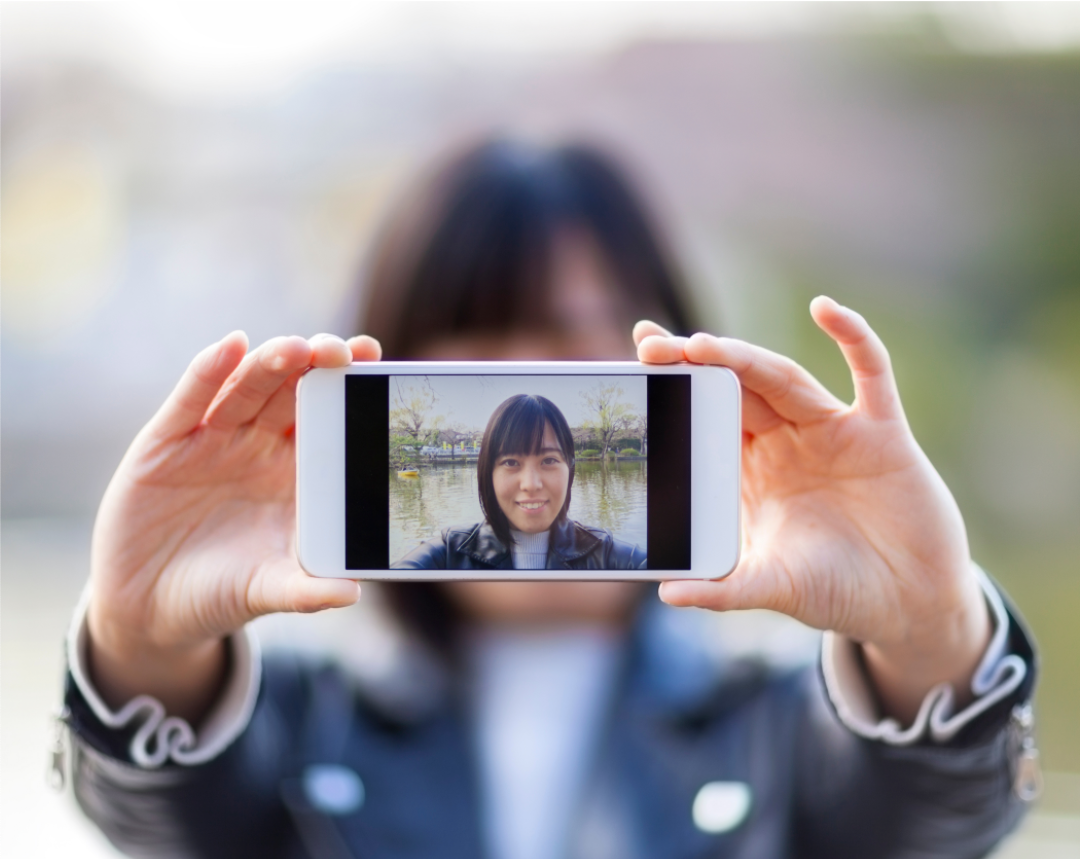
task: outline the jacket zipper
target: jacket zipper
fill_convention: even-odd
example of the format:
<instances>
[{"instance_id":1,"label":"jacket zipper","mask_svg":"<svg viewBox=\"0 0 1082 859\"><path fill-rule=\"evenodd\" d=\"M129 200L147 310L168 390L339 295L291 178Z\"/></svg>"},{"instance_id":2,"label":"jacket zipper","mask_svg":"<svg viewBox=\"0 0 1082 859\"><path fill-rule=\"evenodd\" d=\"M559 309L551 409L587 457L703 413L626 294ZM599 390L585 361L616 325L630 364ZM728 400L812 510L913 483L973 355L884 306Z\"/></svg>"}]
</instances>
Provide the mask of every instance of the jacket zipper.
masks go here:
<instances>
[{"instance_id":1,"label":"jacket zipper","mask_svg":"<svg viewBox=\"0 0 1082 859\"><path fill-rule=\"evenodd\" d=\"M67 745L66 741L67 729L67 721L70 716L70 710L65 706L55 713L53 717L53 740L50 747L49 764L46 774L46 780L49 786L58 793L63 792L67 782Z\"/></svg>"},{"instance_id":2,"label":"jacket zipper","mask_svg":"<svg viewBox=\"0 0 1082 859\"><path fill-rule=\"evenodd\" d=\"M1022 802L1031 803L1040 796L1043 786L1043 781L1034 733L1034 717L1032 705L1027 702L1013 706L1010 719L1010 734L1012 742L1013 782L1013 791Z\"/></svg>"}]
</instances>

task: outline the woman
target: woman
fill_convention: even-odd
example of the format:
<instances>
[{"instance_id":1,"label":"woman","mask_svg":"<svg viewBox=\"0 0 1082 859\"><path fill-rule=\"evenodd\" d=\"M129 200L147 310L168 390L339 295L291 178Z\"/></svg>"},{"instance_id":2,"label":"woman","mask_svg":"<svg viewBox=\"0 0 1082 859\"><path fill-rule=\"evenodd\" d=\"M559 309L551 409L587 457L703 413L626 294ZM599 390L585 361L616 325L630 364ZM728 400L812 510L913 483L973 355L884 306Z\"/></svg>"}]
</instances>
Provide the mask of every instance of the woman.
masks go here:
<instances>
[{"instance_id":1,"label":"woman","mask_svg":"<svg viewBox=\"0 0 1082 859\"><path fill-rule=\"evenodd\" d=\"M579 146L548 150L497 142L472 148L431 179L391 219L373 254L365 327L373 336L274 339L249 353L243 334L230 335L197 356L166 403L133 443L105 494L95 526L90 584L69 640L65 720L73 747L72 784L83 808L114 842L140 856L381 857L733 856L760 857L983 855L1016 823L1032 793L1030 701L1036 670L1030 640L996 588L971 563L960 511L907 427L885 348L863 317L823 297L812 303L812 319L838 345L852 372L857 401L844 405L793 361L742 341L695 333L673 269L630 186L604 156ZM671 606L777 610L824 631L821 669L784 672L720 655L701 619L648 601L638 584L594 582L473 582L397 585L385 591L407 637L401 660L366 670L260 657L246 623L271 612L313 612L358 601L356 582L306 577L294 555L294 387L306 369L393 358L623 358L634 318L634 346L641 361L724 364L743 382L744 554L724 581L665 582L659 594Z\"/></svg>"},{"instance_id":2,"label":"woman","mask_svg":"<svg viewBox=\"0 0 1082 859\"><path fill-rule=\"evenodd\" d=\"M447 528L440 537L421 545L393 566L399 569L599 569L646 569L646 555L637 547L614 539L606 529L584 526L567 518L575 472L574 444L571 430L562 412L546 397L519 394L501 402L488 421L478 456L478 491L485 522L465 528Z\"/></svg>"}]
</instances>

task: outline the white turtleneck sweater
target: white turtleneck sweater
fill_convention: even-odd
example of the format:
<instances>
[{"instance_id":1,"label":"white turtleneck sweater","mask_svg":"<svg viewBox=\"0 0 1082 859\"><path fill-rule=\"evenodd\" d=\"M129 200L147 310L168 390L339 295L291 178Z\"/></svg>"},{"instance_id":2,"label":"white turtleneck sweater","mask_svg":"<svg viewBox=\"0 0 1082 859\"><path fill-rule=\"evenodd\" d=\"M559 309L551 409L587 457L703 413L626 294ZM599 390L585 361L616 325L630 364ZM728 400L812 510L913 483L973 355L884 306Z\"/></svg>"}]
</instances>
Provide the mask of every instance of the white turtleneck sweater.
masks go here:
<instances>
[{"instance_id":1,"label":"white turtleneck sweater","mask_svg":"<svg viewBox=\"0 0 1082 859\"><path fill-rule=\"evenodd\" d=\"M498 859L559 859L565 852L575 809L582 792L615 673L619 642L613 631L590 625L547 629L491 628L477 631L470 637L469 655L471 699L482 789L483 827L489 855ZM549 543L549 531L531 535L512 528L514 569L545 569Z\"/></svg>"},{"instance_id":2,"label":"white turtleneck sweater","mask_svg":"<svg viewBox=\"0 0 1082 859\"><path fill-rule=\"evenodd\" d=\"M513 540L512 550L514 568L519 570L532 569L544 569L546 565L547 554L549 542L549 531L545 531L535 534L530 534L513 529L511 529Z\"/></svg>"},{"instance_id":3,"label":"white turtleneck sweater","mask_svg":"<svg viewBox=\"0 0 1082 859\"><path fill-rule=\"evenodd\" d=\"M489 856L499 859L560 859L564 856L589 774L617 672L621 640L615 630L587 625L533 630L510 627L476 630L467 647L475 747L478 751L483 831Z\"/></svg>"}]
</instances>

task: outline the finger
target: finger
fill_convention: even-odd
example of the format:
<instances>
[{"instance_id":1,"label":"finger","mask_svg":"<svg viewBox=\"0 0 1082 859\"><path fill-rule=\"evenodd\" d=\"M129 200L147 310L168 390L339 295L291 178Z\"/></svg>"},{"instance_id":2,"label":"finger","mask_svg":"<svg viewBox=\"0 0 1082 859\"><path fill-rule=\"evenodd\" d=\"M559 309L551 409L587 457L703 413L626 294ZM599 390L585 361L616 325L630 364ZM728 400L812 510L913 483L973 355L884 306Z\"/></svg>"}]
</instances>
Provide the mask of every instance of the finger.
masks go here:
<instances>
[{"instance_id":1,"label":"finger","mask_svg":"<svg viewBox=\"0 0 1082 859\"><path fill-rule=\"evenodd\" d=\"M255 426L270 433L279 435L288 433L296 423L296 394L298 383L304 372L300 371L291 375L271 397L254 421Z\"/></svg>"},{"instance_id":2,"label":"finger","mask_svg":"<svg viewBox=\"0 0 1082 859\"><path fill-rule=\"evenodd\" d=\"M688 341L687 338L662 335L648 335L638 343L638 359L644 363L657 364L669 364L687 361L684 350Z\"/></svg>"},{"instance_id":3,"label":"finger","mask_svg":"<svg viewBox=\"0 0 1082 859\"><path fill-rule=\"evenodd\" d=\"M351 579L320 578L309 576L293 562L282 561L277 565L263 570L249 581L245 598L249 613L254 617L279 612L295 612L310 613L330 608L339 608L355 604L360 598L360 584Z\"/></svg>"},{"instance_id":4,"label":"finger","mask_svg":"<svg viewBox=\"0 0 1082 859\"><path fill-rule=\"evenodd\" d=\"M249 354L226 382L207 414L207 424L219 429L233 429L254 419L273 395L292 374L311 365L312 350L308 342L299 336L273 338Z\"/></svg>"},{"instance_id":5,"label":"finger","mask_svg":"<svg viewBox=\"0 0 1082 859\"><path fill-rule=\"evenodd\" d=\"M659 596L665 603L681 607L698 607L718 611L765 609L793 614L795 610L788 578L778 576L773 568L761 564L756 554L746 554L734 570L725 578L715 581L691 580L664 581L659 588Z\"/></svg>"},{"instance_id":6,"label":"finger","mask_svg":"<svg viewBox=\"0 0 1082 859\"><path fill-rule=\"evenodd\" d=\"M352 360L352 353L346 342L339 337L329 334L318 334L308 340L312 351L311 366L319 368L333 368L347 366Z\"/></svg>"},{"instance_id":7,"label":"finger","mask_svg":"<svg viewBox=\"0 0 1082 859\"><path fill-rule=\"evenodd\" d=\"M350 349L354 361L377 361L381 359L382 355L382 350L381 345L376 339L366 335L359 335L349 339L346 344Z\"/></svg>"},{"instance_id":8,"label":"finger","mask_svg":"<svg viewBox=\"0 0 1082 859\"><path fill-rule=\"evenodd\" d=\"M658 593L661 600L672 606L701 608L718 611L742 610L748 608L759 608L759 606L749 606L740 598L741 590L738 585L730 580L735 572L726 579L715 581L681 580L661 582Z\"/></svg>"},{"instance_id":9,"label":"finger","mask_svg":"<svg viewBox=\"0 0 1082 859\"><path fill-rule=\"evenodd\" d=\"M234 331L217 343L204 349L195 357L170 395L147 427L157 435L168 438L184 435L199 426L222 386L243 360L248 347L247 336L241 331Z\"/></svg>"},{"instance_id":10,"label":"finger","mask_svg":"<svg viewBox=\"0 0 1082 859\"><path fill-rule=\"evenodd\" d=\"M255 419L254 424L260 428L275 434L287 433L295 425L296 413L296 390L303 371L291 375L271 397ZM312 366L320 368L330 368L346 366L350 363L352 356L350 349L341 338L327 334L319 334L309 340L312 350Z\"/></svg>"},{"instance_id":11,"label":"finger","mask_svg":"<svg viewBox=\"0 0 1082 859\"><path fill-rule=\"evenodd\" d=\"M838 344L851 371L858 408L874 418L890 419L900 417L902 413L900 401L888 351L876 333L861 315L825 296L820 296L812 301L810 309L815 323Z\"/></svg>"},{"instance_id":12,"label":"finger","mask_svg":"<svg viewBox=\"0 0 1082 859\"><path fill-rule=\"evenodd\" d=\"M817 421L843 410L845 406L800 365L786 357L740 340L716 337L700 333L692 336L683 350L688 360L694 363L726 366L736 373L742 385L760 396L779 416L798 425Z\"/></svg>"},{"instance_id":13,"label":"finger","mask_svg":"<svg viewBox=\"0 0 1082 859\"><path fill-rule=\"evenodd\" d=\"M637 347L646 337L651 336L672 337L671 333L656 323L649 320L641 320L633 326L632 338Z\"/></svg>"}]
</instances>

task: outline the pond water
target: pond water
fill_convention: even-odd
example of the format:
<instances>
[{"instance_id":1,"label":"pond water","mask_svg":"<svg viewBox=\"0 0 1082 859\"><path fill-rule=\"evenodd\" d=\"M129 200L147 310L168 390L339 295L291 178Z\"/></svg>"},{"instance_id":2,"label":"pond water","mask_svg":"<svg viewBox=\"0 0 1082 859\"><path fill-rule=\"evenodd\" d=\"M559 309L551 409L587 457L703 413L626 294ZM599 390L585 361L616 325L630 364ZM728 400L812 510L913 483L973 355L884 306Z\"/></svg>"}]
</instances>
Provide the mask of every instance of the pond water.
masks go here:
<instances>
[{"instance_id":1,"label":"pond water","mask_svg":"<svg viewBox=\"0 0 1082 859\"><path fill-rule=\"evenodd\" d=\"M418 478L399 478L394 470L390 472L390 534L389 557L394 563L421 542L436 536L447 526L473 524L483 519L478 498L475 464L443 465L422 469ZM569 516L585 524L606 528L618 539L647 548L646 509L647 462L643 461L613 463L577 462Z\"/></svg>"}]
</instances>

